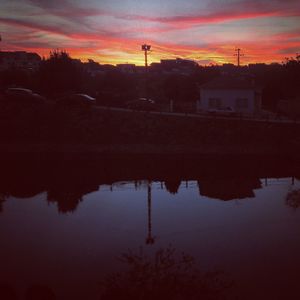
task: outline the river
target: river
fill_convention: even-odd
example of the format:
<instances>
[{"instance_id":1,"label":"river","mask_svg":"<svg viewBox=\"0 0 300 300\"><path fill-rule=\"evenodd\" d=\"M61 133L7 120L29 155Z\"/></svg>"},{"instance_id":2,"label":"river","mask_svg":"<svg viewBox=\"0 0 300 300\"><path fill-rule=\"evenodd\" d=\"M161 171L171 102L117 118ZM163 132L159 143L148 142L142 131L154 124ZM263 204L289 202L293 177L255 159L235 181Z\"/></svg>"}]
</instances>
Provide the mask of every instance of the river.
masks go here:
<instances>
[{"instance_id":1,"label":"river","mask_svg":"<svg viewBox=\"0 0 300 300\"><path fill-rule=\"evenodd\" d=\"M159 171L156 175L152 168L146 177L147 170L135 165L130 171L114 160L113 172L108 174L107 161L96 164L90 163L86 169L75 172L76 166L59 169L43 165L28 163L14 165L8 164L0 185L0 294L12 297L6 299L34 299L35 294L44 299L113 299L122 295L124 299L130 299L137 293L136 299L149 299L161 293L163 299L172 294L192 294L181 299L199 299L197 294L205 293L204 299L294 299L297 292L300 266L300 181L296 169L276 167L271 164L262 169L245 167L244 173L236 162L236 168L221 170L224 166L215 165L211 172L207 172L208 161L191 171L192 178L187 178L173 169L168 172ZM204 291L196 284L187 285L187 279L192 278L195 270L199 271L197 280L206 284ZM149 282L156 279L155 288L149 288ZM174 274L176 274L176 285L170 285ZM106 279L120 272L112 281ZM216 286L214 279L220 280L220 287ZM138 280L144 281L140 286L135 286ZM148 279L141 279L147 273ZM189 258L188 262L181 257Z\"/></svg>"}]
</instances>

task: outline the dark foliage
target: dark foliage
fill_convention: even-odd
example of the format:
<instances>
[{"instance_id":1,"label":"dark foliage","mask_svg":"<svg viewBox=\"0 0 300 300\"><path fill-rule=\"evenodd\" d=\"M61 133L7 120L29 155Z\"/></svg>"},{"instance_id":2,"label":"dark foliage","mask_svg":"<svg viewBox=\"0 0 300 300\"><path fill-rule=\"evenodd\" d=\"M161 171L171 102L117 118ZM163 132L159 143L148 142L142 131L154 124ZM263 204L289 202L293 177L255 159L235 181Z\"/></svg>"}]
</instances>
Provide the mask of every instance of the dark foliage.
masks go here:
<instances>
[{"instance_id":1,"label":"dark foliage","mask_svg":"<svg viewBox=\"0 0 300 300\"><path fill-rule=\"evenodd\" d=\"M286 205L294 209L296 209L300 207L300 189L296 190L294 190L288 193L287 197L286 198Z\"/></svg>"},{"instance_id":2,"label":"dark foliage","mask_svg":"<svg viewBox=\"0 0 300 300\"><path fill-rule=\"evenodd\" d=\"M210 272L200 272L193 257L184 253L177 254L175 248L170 246L166 248L158 250L153 256L147 256L144 252L142 248L136 253L131 251L123 254L119 260L127 265L128 271L109 275L101 284L102 292L100 299L104 300L123 299L141 299L145 300L160 299L188 299L193 300L199 299L214 300L227 298L224 294L225 290L232 286L232 282L225 280L223 275L220 271Z\"/></svg>"},{"instance_id":3,"label":"dark foliage","mask_svg":"<svg viewBox=\"0 0 300 300\"><path fill-rule=\"evenodd\" d=\"M70 91L80 91L83 81L83 72L82 67L80 61L77 61L71 58L68 53L64 51L55 50L50 53L50 58L42 60L38 74L40 89L45 92L49 94L59 93L64 93Z\"/></svg>"}]
</instances>

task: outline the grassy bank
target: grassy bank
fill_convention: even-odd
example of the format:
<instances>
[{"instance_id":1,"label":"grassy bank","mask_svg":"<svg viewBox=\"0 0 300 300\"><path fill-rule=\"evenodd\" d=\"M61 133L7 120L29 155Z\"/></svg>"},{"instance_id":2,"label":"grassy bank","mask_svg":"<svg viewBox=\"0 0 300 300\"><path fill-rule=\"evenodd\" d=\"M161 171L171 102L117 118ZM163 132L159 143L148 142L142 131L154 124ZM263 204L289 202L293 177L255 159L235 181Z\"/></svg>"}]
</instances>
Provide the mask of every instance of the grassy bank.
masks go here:
<instances>
[{"instance_id":1,"label":"grassy bank","mask_svg":"<svg viewBox=\"0 0 300 300\"><path fill-rule=\"evenodd\" d=\"M81 109L77 108L67 109L60 108L50 104L36 107L4 102L0 106L0 129L1 151L7 152L14 151L43 152L78 152L123 153L166 153L239 154L285 154L297 154L300 147L296 144L300 125L263 122L256 122L237 119L227 120L215 118L207 119L149 114L144 112L120 112L93 108Z\"/></svg>"}]
</instances>

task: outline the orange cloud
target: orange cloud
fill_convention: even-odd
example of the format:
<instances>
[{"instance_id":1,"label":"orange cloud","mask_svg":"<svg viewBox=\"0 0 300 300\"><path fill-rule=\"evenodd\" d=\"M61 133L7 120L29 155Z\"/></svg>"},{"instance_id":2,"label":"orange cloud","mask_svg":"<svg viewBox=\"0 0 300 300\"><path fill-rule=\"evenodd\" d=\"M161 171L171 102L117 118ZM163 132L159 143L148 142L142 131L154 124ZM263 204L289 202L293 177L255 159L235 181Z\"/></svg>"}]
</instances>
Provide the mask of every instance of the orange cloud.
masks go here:
<instances>
[{"instance_id":1,"label":"orange cloud","mask_svg":"<svg viewBox=\"0 0 300 300\"><path fill-rule=\"evenodd\" d=\"M15 50L26 49L30 51L35 51L42 55L47 55L52 48L64 48L74 57L83 59L92 58L103 63L115 63L133 62L137 64L143 64L143 55L140 49L140 45L145 42L150 43L153 50L150 54L150 62L158 61L163 58L181 57L201 61L211 61L216 63L235 62L234 51L236 45L244 49L245 55L241 60L245 63L282 61L285 56L300 48L300 28L283 33L277 33L275 28L273 34L269 34L265 40L255 40L255 31L249 42L245 39L238 40L238 34L233 39L231 34L222 42L218 41L213 32L207 34L206 38L202 40L202 44L191 45L180 41L181 36L189 36L193 44L193 37L190 29L197 29L200 37L202 29L216 24L260 18L300 16L300 10L294 10L287 8L281 10L282 5L279 0L274 0L275 6L271 9L267 9L257 0L244 0L238 5L234 2L199 14L164 16L156 16L128 14L118 10L114 11L106 11L98 8L78 7L66 0L53 0L52 2L35 0L26 0L42 9L43 20L35 14L24 17L0 17L0 23L8 26L7 34L2 43L6 49ZM90 22L90 18L95 21L105 16L109 17L109 23L100 25L96 22ZM30 33L19 34L25 29L30 31ZM170 33L174 38L165 38ZM55 3L64 9L57 9ZM119 22L125 26L121 28ZM230 26L237 26L233 22ZM197 25L201 25L199 31ZM59 25L57 19L61 21Z\"/></svg>"}]
</instances>

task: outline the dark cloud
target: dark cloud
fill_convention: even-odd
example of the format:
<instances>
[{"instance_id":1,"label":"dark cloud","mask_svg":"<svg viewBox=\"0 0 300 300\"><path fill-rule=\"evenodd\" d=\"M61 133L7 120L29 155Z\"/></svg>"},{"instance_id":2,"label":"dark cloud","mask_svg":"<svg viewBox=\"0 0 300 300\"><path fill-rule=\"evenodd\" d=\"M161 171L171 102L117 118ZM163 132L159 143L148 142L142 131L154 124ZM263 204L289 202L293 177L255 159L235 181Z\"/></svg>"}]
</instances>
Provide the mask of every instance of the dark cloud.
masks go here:
<instances>
[{"instance_id":1,"label":"dark cloud","mask_svg":"<svg viewBox=\"0 0 300 300\"><path fill-rule=\"evenodd\" d=\"M42 24L38 23L33 20L31 21L18 19L6 18L1 18L0 16L0 23L20 27L24 27L36 30L44 31L52 33L67 35L71 33L72 31L65 26L53 25Z\"/></svg>"},{"instance_id":2,"label":"dark cloud","mask_svg":"<svg viewBox=\"0 0 300 300\"><path fill-rule=\"evenodd\" d=\"M102 0L92 2L88 0L83 1L63 0L0 0L1 3L7 3L6 11L0 11L0 25L6 25L2 31L3 38L2 45L7 45L14 49L18 46L27 49L41 49L54 47L58 39L63 47L70 45L72 49L77 47L84 48L87 44L95 53L99 48L100 43L108 52L118 52L135 53L141 38L146 37L147 41L155 46L156 51L167 56L174 55L192 57L199 57L198 50L204 48L203 53L210 53L200 62L204 64L214 61L220 61L226 54L227 49L240 39L239 43L248 48L249 53L252 48L260 55L262 45L252 37L257 33L256 18L266 19L276 26L267 30L263 27L256 35L259 41L264 31L268 31L268 46L272 47L271 52L277 59L280 55L288 56L290 52L295 53L300 42L297 38L297 31L296 18L290 18L291 21L281 24L282 19L273 20L277 17L284 17L286 21L291 16L300 16L300 0L226 0L202 1L208 4L205 10L194 10L189 15L177 11L177 15L171 14L165 15L160 11L152 15L145 9L144 15L128 8L133 1L123 0L128 4L123 6L120 0L117 5L105 5ZM224 39L219 40L220 32L212 31L210 37L207 33L213 24L223 24L215 27L224 32ZM236 25L233 21L241 21L246 19L249 21L242 23L246 26L242 28L236 27L236 35L232 35ZM241 37L244 31L251 32L248 45ZM193 42L201 37L205 37L203 46ZM217 49L208 49L207 45L214 45ZM60 34L59 38L52 35L47 33ZM226 32L227 25L233 31ZM141 0L142 6L147 2ZM101 28L99 24L104 24L105 27ZM226 21L231 23L223 26ZM290 29L296 32L286 32ZM22 32L24 37L19 38ZM170 4L171 0L165 1ZM109 11L104 9L110 7ZM175 35L178 34L178 41ZM120 24L124 25L120 29Z\"/></svg>"},{"instance_id":3,"label":"dark cloud","mask_svg":"<svg viewBox=\"0 0 300 300\"><path fill-rule=\"evenodd\" d=\"M280 54L286 55L290 55L290 53L300 53L300 46L296 47L290 47L278 50L277 53Z\"/></svg>"},{"instance_id":4,"label":"dark cloud","mask_svg":"<svg viewBox=\"0 0 300 300\"><path fill-rule=\"evenodd\" d=\"M26 2L30 3L41 8L46 9L55 9L57 10L71 7L71 4L66 0L27 0Z\"/></svg>"}]
</instances>

